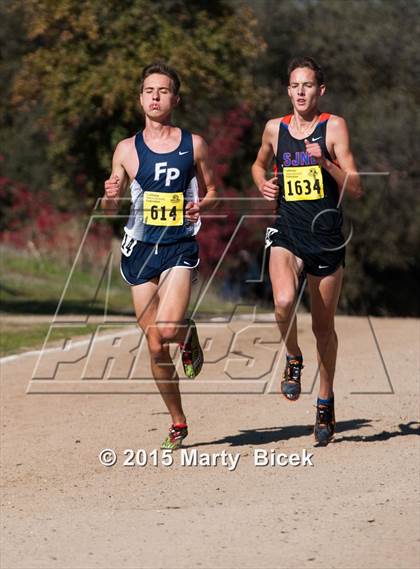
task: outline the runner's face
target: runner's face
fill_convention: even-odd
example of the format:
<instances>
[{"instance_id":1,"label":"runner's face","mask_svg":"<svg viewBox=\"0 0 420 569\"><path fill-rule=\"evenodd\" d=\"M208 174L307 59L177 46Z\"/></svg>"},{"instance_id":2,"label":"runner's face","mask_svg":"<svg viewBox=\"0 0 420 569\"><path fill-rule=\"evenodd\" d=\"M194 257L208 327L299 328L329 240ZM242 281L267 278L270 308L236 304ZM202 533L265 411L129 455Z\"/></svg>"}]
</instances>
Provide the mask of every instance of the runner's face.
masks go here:
<instances>
[{"instance_id":1,"label":"runner's face","mask_svg":"<svg viewBox=\"0 0 420 569\"><path fill-rule=\"evenodd\" d=\"M172 111L179 101L179 97L173 93L173 84L171 78L165 75L156 73L149 76L144 80L143 90L140 95L140 102L146 116L154 120L158 120L166 118Z\"/></svg>"},{"instance_id":2,"label":"runner's face","mask_svg":"<svg viewBox=\"0 0 420 569\"><path fill-rule=\"evenodd\" d=\"M325 85L318 86L315 73L312 69L305 67L302 68L297 68L291 72L288 89L288 93L294 109L302 114L317 110L318 100L325 92Z\"/></svg>"}]
</instances>

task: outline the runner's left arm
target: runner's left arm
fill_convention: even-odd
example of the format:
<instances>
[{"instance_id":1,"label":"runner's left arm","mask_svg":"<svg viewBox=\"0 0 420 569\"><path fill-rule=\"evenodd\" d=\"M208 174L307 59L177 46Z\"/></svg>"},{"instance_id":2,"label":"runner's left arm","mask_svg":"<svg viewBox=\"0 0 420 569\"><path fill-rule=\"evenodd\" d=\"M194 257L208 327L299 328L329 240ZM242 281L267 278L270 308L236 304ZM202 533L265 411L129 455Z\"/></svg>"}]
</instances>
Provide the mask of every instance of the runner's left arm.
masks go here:
<instances>
[{"instance_id":1,"label":"runner's left arm","mask_svg":"<svg viewBox=\"0 0 420 569\"><path fill-rule=\"evenodd\" d=\"M207 210L215 208L218 203L214 171L209 156L208 145L200 135L193 135L193 140L194 156L198 183L200 191L204 196L202 200L197 203L189 202L186 206L186 218L194 222L198 220L199 214Z\"/></svg>"},{"instance_id":2,"label":"runner's left arm","mask_svg":"<svg viewBox=\"0 0 420 569\"><path fill-rule=\"evenodd\" d=\"M347 125L345 121L342 117L334 116L329 120L327 134L328 139L332 144L332 148L336 163L332 162L322 155L322 151L318 143L311 143L305 140L306 147L306 151L317 160L321 167L328 171L336 181L340 189L348 193L354 198L360 198L363 193L356 165L350 146L350 139Z\"/></svg>"}]
</instances>

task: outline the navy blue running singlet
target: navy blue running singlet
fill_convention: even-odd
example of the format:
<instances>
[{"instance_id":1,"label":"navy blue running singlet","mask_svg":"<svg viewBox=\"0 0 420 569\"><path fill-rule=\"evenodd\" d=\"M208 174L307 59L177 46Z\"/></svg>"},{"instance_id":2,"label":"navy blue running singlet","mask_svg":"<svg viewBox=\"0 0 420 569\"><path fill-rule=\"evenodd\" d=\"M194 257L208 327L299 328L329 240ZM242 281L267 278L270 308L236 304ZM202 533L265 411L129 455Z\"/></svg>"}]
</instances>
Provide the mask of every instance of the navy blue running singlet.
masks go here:
<instances>
[{"instance_id":1,"label":"navy blue running singlet","mask_svg":"<svg viewBox=\"0 0 420 569\"><path fill-rule=\"evenodd\" d=\"M339 203L339 191L336 181L326 170L321 168L311 156L307 153L304 140L298 140L289 133L289 125L293 115L287 115L281 119L279 130L277 152L275 160L279 186L280 190L278 199L277 218L274 227L282 231L294 242L304 242L311 250L320 251L324 248L338 247L344 243L341 231L343 222L341 207ZM313 133L307 137L309 142L318 142L324 155L328 160L333 161L326 146L326 131L328 121L331 115L327 113L322 113Z\"/></svg>"},{"instance_id":2,"label":"navy blue running singlet","mask_svg":"<svg viewBox=\"0 0 420 569\"><path fill-rule=\"evenodd\" d=\"M195 168L192 136L190 132L182 130L181 141L178 147L174 151L165 153L157 153L153 151L145 144L142 131L135 135L135 145L139 161L139 169L130 187L132 204L129 219L124 229L126 234L133 239L147 243L169 244L196 235L200 229L201 221L191 222L185 218L185 205L190 201L198 202L198 185Z\"/></svg>"}]
</instances>

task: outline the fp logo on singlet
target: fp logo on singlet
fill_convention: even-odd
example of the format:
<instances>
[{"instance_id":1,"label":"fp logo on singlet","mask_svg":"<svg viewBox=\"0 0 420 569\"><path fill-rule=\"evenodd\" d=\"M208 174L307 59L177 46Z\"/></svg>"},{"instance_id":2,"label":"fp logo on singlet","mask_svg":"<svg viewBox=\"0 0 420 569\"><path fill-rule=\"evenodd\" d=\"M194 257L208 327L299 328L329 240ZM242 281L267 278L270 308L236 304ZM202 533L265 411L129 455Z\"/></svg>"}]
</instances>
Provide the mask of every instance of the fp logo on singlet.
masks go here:
<instances>
[{"instance_id":1,"label":"fp logo on singlet","mask_svg":"<svg viewBox=\"0 0 420 569\"><path fill-rule=\"evenodd\" d=\"M167 162L155 163L155 175L154 180L159 181L161 174L166 174L165 182L165 186L170 186L171 182L176 179L180 176L180 170L176 168L167 168Z\"/></svg>"}]
</instances>

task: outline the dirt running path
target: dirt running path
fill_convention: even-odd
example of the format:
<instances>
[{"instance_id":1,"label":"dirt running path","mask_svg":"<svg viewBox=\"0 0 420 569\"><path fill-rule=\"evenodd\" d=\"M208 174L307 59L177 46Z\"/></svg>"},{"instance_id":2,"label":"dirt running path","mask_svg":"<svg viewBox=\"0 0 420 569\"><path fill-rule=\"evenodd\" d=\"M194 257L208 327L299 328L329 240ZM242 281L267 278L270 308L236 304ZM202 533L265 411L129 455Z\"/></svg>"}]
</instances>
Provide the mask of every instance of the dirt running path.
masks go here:
<instances>
[{"instance_id":1,"label":"dirt running path","mask_svg":"<svg viewBox=\"0 0 420 569\"><path fill-rule=\"evenodd\" d=\"M68 389L67 377L43 383L45 394L26 393L37 356L25 356L3 362L2 383L2 526L1 565L2 569L179 568L366 568L413 569L419 566L419 510L418 491L419 469L418 404L419 322L411 319L372 319L376 342L367 319L340 317L337 324L341 344L336 385L337 437L327 448L313 448L314 393L305 393L297 404L288 403L275 394L258 394L274 352L277 333L272 322L256 332L243 321L217 325L212 340L202 324L199 335L205 336L209 363L195 383L183 383L183 391L201 391L184 397L190 428L187 451L241 454L235 471L225 466L181 466L178 452L173 466L123 467L123 452L125 448L153 450L158 447L170 422L157 395L121 392L117 395L95 393L107 379L89 384L90 394L51 394L62 387ZM314 466L254 467L253 454L257 448L284 454L310 452ZM300 315L300 329L305 360L304 384L309 392L316 372L314 346L307 315ZM115 466L107 468L98 463L100 449L114 448L120 458ZM238 331L242 331L232 346L234 360L226 367L226 358L215 357ZM57 358L56 351L43 358L44 369ZM109 348L106 339L96 356L100 358ZM78 367L69 375L77 389ZM148 368L144 356L139 365ZM140 384L132 380L118 385Z\"/></svg>"}]
</instances>

